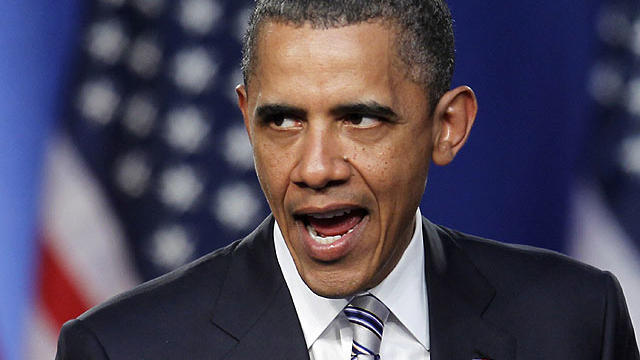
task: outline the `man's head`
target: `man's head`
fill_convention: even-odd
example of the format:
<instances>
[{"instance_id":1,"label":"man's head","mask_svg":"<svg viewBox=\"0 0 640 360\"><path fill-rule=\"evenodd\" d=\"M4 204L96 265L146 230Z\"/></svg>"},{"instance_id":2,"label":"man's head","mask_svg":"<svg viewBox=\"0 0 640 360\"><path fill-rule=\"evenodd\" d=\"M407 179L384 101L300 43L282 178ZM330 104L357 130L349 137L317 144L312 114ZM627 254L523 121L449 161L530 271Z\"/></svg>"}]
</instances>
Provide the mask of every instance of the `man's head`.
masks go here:
<instances>
[{"instance_id":1,"label":"man's head","mask_svg":"<svg viewBox=\"0 0 640 360\"><path fill-rule=\"evenodd\" d=\"M415 212L425 188L429 164L432 160L441 165L449 163L466 140L476 112L475 96L468 87L460 87L442 94L431 106L431 85L415 80L415 64L404 60L401 46L404 38L398 24L385 17L367 17L360 21L351 21L353 15L336 10L322 19L292 21L270 15L255 23L258 15L253 16L253 43L249 49L246 85L237 87L239 104L252 145L258 178L302 279L317 294L329 297L341 297L363 291L377 285L394 268L408 244L415 225ZM284 1L286 6L301 7L303 15L340 1ZM366 1L370 8L394 9L395 2ZM427 0L421 6L414 0L413 9L446 9ZM266 5L259 1L256 12L265 11ZM450 30L448 15L445 26ZM426 53L424 60L434 56ZM350 4L359 1L342 1Z\"/></svg>"}]
</instances>

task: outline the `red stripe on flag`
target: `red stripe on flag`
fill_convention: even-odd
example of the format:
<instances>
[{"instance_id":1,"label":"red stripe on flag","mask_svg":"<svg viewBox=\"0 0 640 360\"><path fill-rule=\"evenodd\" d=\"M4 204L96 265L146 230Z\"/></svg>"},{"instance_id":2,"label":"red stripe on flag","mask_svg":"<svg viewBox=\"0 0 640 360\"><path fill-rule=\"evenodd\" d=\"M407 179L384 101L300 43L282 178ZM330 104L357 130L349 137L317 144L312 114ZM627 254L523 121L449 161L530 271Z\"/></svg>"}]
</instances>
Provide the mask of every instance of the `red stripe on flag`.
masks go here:
<instances>
[{"instance_id":1,"label":"red stripe on flag","mask_svg":"<svg viewBox=\"0 0 640 360\"><path fill-rule=\"evenodd\" d=\"M41 256L39 268L39 299L47 314L54 323L56 329L60 329L66 321L78 316L89 308L88 303L71 279L69 275L46 241L41 241Z\"/></svg>"}]
</instances>

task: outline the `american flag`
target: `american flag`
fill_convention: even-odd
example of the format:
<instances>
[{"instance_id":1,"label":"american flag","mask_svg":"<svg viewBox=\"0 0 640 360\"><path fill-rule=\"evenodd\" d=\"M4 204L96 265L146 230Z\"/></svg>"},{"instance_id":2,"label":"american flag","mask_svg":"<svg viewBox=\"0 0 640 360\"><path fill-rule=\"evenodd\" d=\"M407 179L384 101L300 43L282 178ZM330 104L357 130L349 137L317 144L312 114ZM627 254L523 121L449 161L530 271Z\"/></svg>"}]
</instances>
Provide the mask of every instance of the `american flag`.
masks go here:
<instances>
[{"instance_id":1,"label":"american flag","mask_svg":"<svg viewBox=\"0 0 640 360\"><path fill-rule=\"evenodd\" d=\"M248 233L268 212L255 176L251 149L236 102L234 88L242 79L240 65L241 41L251 6L248 1L196 0L165 1L157 0L100 0L87 4L86 17L59 129L48 150L40 239L41 244L37 300L30 326L28 358L37 359L53 358L58 331L64 322L96 304L143 281L158 276Z\"/></svg>"},{"instance_id":2,"label":"american flag","mask_svg":"<svg viewBox=\"0 0 640 360\"><path fill-rule=\"evenodd\" d=\"M624 290L637 337L640 343L640 2L633 0L611 0L603 3L595 22L598 39L599 55L594 65L587 85L594 104L592 111L597 120L585 153L582 176L578 183L574 197L573 241L569 253L601 268L611 270L619 279Z\"/></svg>"}]
</instances>

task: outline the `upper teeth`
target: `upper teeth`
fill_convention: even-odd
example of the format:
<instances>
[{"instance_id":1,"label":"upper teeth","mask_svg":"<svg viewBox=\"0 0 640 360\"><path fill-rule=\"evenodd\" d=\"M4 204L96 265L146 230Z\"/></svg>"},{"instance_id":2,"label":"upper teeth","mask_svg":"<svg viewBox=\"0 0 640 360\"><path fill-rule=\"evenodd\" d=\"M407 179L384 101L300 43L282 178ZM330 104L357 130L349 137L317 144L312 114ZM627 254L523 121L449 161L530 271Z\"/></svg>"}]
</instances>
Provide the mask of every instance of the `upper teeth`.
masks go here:
<instances>
[{"instance_id":1,"label":"upper teeth","mask_svg":"<svg viewBox=\"0 0 640 360\"><path fill-rule=\"evenodd\" d=\"M353 210L350 209L341 209L343 210L338 210L330 212L309 214L309 216L318 219L325 219L334 217L341 216L348 214Z\"/></svg>"}]
</instances>

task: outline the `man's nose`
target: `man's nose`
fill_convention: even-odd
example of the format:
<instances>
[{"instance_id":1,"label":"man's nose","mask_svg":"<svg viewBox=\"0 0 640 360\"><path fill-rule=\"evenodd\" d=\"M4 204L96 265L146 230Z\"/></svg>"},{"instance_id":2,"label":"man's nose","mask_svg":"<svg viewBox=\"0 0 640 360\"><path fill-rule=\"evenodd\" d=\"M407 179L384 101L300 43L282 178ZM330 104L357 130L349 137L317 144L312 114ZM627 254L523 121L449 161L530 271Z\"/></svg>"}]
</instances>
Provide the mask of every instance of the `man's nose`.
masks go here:
<instances>
[{"instance_id":1,"label":"man's nose","mask_svg":"<svg viewBox=\"0 0 640 360\"><path fill-rule=\"evenodd\" d=\"M341 143L340 136L331 132L329 128L316 128L310 127L303 136L300 144L298 161L292 173L292 181L300 186L316 189L322 189L329 186L336 185L346 182L351 175L351 166L343 153L344 149Z\"/></svg>"}]
</instances>

